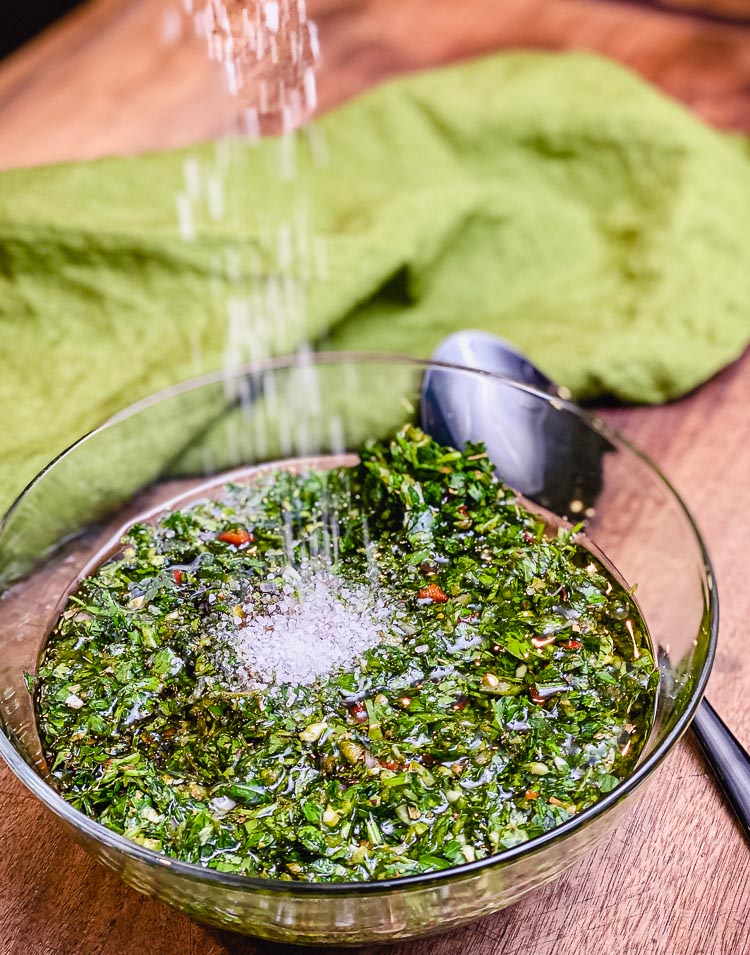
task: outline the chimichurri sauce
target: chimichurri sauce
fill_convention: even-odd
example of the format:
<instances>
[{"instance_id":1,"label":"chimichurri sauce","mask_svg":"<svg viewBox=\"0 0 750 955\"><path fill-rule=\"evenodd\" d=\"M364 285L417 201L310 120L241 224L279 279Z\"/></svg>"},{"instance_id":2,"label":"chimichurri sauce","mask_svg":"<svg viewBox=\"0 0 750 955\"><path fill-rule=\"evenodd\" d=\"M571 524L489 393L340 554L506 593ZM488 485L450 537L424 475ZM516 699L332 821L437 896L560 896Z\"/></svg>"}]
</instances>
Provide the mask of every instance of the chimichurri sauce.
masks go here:
<instances>
[{"instance_id":1,"label":"chimichurri sauce","mask_svg":"<svg viewBox=\"0 0 750 955\"><path fill-rule=\"evenodd\" d=\"M53 778L64 798L84 813L142 845L216 870L291 880L326 881L372 880L442 869L487 856L540 835L595 803L631 771L649 731L658 679L646 631L630 593L566 529L551 531L497 479L481 445L460 452L437 444L414 427L406 427L386 443L367 445L355 467L297 473L281 469L224 489L219 500L207 500L130 529L121 551L80 584L50 635L39 666L35 699L41 736Z\"/></svg>"}]
</instances>

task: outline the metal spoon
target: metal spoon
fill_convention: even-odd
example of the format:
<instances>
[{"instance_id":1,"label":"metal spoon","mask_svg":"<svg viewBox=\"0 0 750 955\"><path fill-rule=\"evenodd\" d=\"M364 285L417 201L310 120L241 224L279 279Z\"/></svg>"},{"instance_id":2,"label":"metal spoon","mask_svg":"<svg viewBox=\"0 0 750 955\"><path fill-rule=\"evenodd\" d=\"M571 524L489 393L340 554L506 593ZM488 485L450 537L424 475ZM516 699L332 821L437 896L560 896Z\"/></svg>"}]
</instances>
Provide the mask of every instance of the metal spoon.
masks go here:
<instances>
[{"instance_id":1,"label":"metal spoon","mask_svg":"<svg viewBox=\"0 0 750 955\"><path fill-rule=\"evenodd\" d=\"M498 407L497 400L485 400L492 385L478 378L469 383L458 375L435 368L425 373L420 404L422 429L442 443L459 448L479 434L507 484L551 510L562 514L571 500L581 501L581 510L594 506L602 488L602 461L613 445L573 416L562 416L525 393L507 389L507 403ZM750 757L705 698L698 708L692 724L693 731L748 840L750 836ZM557 386L512 345L497 337L480 331L462 331L445 338L433 355L433 360L499 374L558 397L566 397L564 390Z\"/></svg>"}]
</instances>

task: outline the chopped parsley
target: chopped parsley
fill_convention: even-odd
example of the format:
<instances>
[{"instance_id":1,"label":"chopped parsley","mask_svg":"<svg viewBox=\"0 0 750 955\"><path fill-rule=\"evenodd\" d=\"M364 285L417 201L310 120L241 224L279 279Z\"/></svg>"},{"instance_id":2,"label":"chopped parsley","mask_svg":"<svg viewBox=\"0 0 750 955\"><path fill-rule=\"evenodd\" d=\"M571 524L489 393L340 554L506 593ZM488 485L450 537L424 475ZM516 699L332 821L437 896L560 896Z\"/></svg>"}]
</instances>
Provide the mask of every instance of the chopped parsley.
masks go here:
<instances>
[{"instance_id":1,"label":"chopped parsley","mask_svg":"<svg viewBox=\"0 0 750 955\"><path fill-rule=\"evenodd\" d=\"M380 879L437 870L482 858L538 836L592 805L631 772L650 729L658 679L646 629L631 595L568 528L550 528L497 479L481 445L456 452L408 425L386 443L366 445L356 466L308 472L277 470L225 488L220 495L131 528L120 549L72 594L42 653L35 689L39 728L52 777L64 799L103 825L158 852L223 871L270 878L327 882ZM256 681L238 652L240 633L258 614L273 617L292 568L319 561L357 595L366 587L388 608L384 635L346 669L331 669L310 682Z\"/></svg>"}]
</instances>

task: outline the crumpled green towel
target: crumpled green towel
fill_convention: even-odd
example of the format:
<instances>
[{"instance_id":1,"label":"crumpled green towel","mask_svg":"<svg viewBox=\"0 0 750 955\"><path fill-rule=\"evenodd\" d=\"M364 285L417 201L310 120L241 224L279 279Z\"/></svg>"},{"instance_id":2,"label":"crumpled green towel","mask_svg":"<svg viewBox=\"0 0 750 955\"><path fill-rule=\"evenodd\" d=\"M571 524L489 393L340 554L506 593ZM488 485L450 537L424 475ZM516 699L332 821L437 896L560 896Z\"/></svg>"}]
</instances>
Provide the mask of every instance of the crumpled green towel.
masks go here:
<instances>
[{"instance_id":1,"label":"crumpled green towel","mask_svg":"<svg viewBox=\"0 0 750 955\"><path fill-rule=\"evenodd\" d=\"M309 285L305 326L291 321L273 331L273 349L291 349L305 333L329 346L427 354L444 335L462 326L489 329L512 339L551 375L585 399L605 393L630 401L660 402L684 393L738 355L750 338L750 154L746 140L715 132L627 71L592 55L507 54L398 80L367 94L321 119L329 160L318 162L301 138L294 184L278 176L279 144L271 141L233 153L234 184L223 219L201 216L193 242L180 238L174 196L184 183L186 156L215 171L222 154L212 145L146 156L15 171L0 175L0 511L53 454L112 412L148 392L221 364L227 335L227 299L258 286L257 276L279 268L278 253L269 251L267 222L292 217L300 194L307 194L309 229L323 237L328 276Z\"/></svg>"}]
</instances>

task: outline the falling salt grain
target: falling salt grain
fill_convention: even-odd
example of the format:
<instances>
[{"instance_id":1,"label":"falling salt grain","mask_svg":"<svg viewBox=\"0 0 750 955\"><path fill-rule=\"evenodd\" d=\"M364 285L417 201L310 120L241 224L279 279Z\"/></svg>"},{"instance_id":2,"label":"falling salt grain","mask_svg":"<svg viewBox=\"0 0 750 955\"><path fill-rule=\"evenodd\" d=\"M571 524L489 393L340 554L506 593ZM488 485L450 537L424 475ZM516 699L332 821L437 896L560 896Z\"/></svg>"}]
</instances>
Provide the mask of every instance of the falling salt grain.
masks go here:
<instances>
[{"instance_id":1,"label":"falling salt grain","mask_svg":"<svg viewBox=\"0 0 750 955\"><path fill-rule=\"evenodd\" d=\"M190 241L194 239L196 234L195 226L190 198L187 194L181 193L176 196L178 223L181 238L186 241Z\"/></svg>"},{"instance_id":2,"label":"falling salt grain","mask_svg":"<svg viewBox=\"0 0 750 955\"><path fill-rule=\"evenodd\" d=\"M279 12L279 5L277 0L269 0L264 5L264 14L265 24L269 31L274 33L278 32L280 19Z\"/></svg>"}]
</instances>

